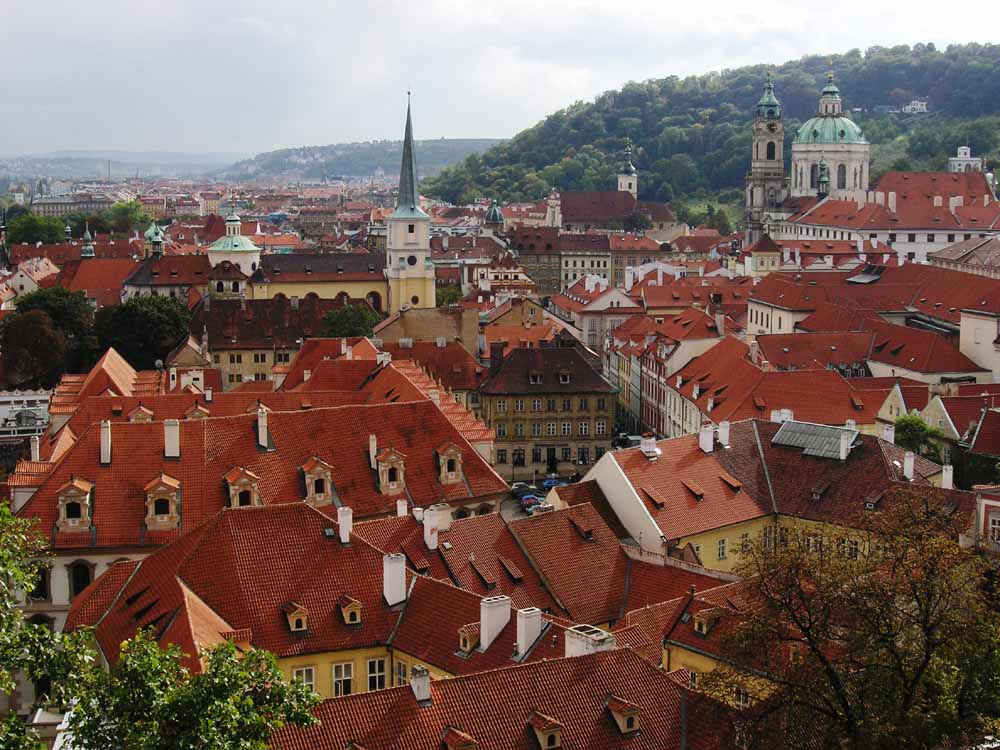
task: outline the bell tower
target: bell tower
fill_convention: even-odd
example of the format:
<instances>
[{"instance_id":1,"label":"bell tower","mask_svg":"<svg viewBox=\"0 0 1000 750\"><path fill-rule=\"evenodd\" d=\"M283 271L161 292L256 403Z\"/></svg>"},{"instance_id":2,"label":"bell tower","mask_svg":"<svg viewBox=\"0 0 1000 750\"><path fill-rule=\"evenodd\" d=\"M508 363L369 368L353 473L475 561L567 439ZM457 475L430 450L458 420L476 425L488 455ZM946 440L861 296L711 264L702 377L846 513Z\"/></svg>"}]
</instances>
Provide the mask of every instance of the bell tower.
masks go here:
<instances>
[{"instance_id":1,"label":"bell tower","mask_svg":"<svg viewBox=\"0 0 1000 750\"><path fill-rule=\"evenodd\" d=\"M430 217L420 208L416 172L410 106L408 101L397 206L396 210L386 219L387 233L386 276L389 296L388 309L390 314L398 312L404 307L429 308L436 306L434 266L430 258Z\"/></svg>"},{"instance_id":2,"label":"bell tower","mask_svg":"<svg viewBox=\"0 0 1000 750\"><path fill-rule=\"evenodd\" d=\"M749 246L758 241L764 232L768 212L778 206L787 195L784 170L784 128L780 103L774 93L774 87L768 72L764 87L764 91L756 106L753 127L751 167L746 184L746 245Z\"/></svg>"},{"instance_id":3,"label":"bell tower","mask_svg":"<svg viewBox=\"0 0 1000 750\"><path fill-rule=\"evenodd\" d=\"M622 172L618 176L618 192L629 192L635 198L637 198L638 184L638 180L637 171L632 162L631 157L631 143L627 141L626 145L624 166Z\"/></svg>"}]
</instances>

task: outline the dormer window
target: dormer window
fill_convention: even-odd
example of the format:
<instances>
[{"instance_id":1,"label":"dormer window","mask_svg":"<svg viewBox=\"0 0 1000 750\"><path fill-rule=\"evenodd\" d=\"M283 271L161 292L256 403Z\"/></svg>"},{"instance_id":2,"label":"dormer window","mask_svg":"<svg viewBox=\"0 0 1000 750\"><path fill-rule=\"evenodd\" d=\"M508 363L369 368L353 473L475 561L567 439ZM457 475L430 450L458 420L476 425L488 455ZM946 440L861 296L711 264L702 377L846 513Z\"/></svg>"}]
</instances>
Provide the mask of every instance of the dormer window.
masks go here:
<instances>
[{"instance_id":1,"label":"dormer window","mask_svg":"<svg viewBox=\"0 0 1000 750\"><path fill-rule=\"evenodd\" d=\"M439 470L439 480L442 485L446 485L459 483L463 481L462 464L462 453L459 447L453 443L449 442L441 445L436 450L436 454Z\"/></svg>"},{"instance_id":2,"label":"dormer window","mask_svg":"<svg viewBox=\"0 0 1000 750\"><path fill-rule=\"evenodd\" d=\"M533 371L529 373L529 383L533 385L542 384L542 373Z\"/></svg>"},{"instance_id":3,"label":"dormer window","mask_svg":"<svg viewBox=\"0 0 1000 750\"><path fill-rule=\"evenodd\" d=\"M338 604L343 622L347 625L360 625L362 621L362 607L360 602L345 593L340 596L338 600Z\"/></svg>"},{"instance_id":4,"label":"dormer window","mask_svg":"<svg viewBox=\"0 0 1000 750\"><path fill-rule=\"evenodd\" d=\"M286 616L290 632L303 632L308 630L308 610L301 605L293 601L288 601L281 607Z\"/></svg>"},{"instance_id":5,"label":"dormer window","mask_svg":"<svg viewBox=\"0 0 1000 750\"><path fill-rule=\"evenodd\" d=\"M129 413L129 421L132 423L149 423L153 421L153 412L149 409L141 404L140 404Z\"/></svg>"},{"instance_id":6,"label":"dormer window","mask_svg":"<svg viewBox=\"0 0 1000 750\"><path fill-rule=\"evenodd\" d=\"M478 646L480 638L480 624L477 622L462 626L459 630L459 648L462 653L469 654Z\"/></svg>"},{"instance_id":7,"label":"dormer window","mask_svg":"<svg viewBox=\"0 0 1000 750\"><path fill-rule=\"evenodd\" d=\"M528 723L535 736L541 748L562 748L561 733L563 726L559 721L538 711L534 711L528 719Z\"/></svg>"},{"instance_id":8,"label":"dormer window","mask_svg":"<svg viewBox=\"0 0 1000 750\"><path fill-rule=\"evenodd\" d=\"M62 486L58 492L59 514L57 526L60 531L81 531L86 529L91 525L90 508L91 493L94 486L92 482L79 478L71 478L71 480Z\"/></svg>"},{"instance_id":9,"label":"dormer window","mask_svg":"<svg viewBox=\"0 0 1000 750\"><path fill-rule=\"evenodd\" d=\"M180 481L166 474L161 474L145 485L147 512L145 522L147 528L154 530L163 530L176 529L179 525L180 518L178 513L180 490Z\"/></svg>"},{"instance_id":10,"label":"dormer window","mask_svg":"<svg viewBox=\"0 0 1000 750\"><path fill-rule=\"evenodd\" d=\"M562 384L566 384L570 383L570 373L564 371L559 373L559 382Z\"/></svg>"},{"instance_id":11,"label":"dormer window","mask_svg":"<svg viewBox=\"0 0 1000 750\"><path fill-rule=\"evenodd\" d=\"M331 503L333 499L332 467L317 457L313 456L302 466L302 470L305 483L305 501L312 505L323 505Z\"/></svg>"},{"instance_id":12,"label":"dormer window","mask_svg":"<svg viewBox=\"0 0 1000 750\"><path fill-rule=\"evenodd\" d=\"M375 457L379 482L379 491L384 495L395 495L403 492L405 488L405 455L391 448L383 448L377 452Z\"/></svg>"},{"instance_id":13,"label":"dormer window","mask_svg":"<svg viewBox=\"0 0 1000 750\"><path fill-rule=\"evenodd\" d=\"M607 708L620 733L625 736L630 736L639 730L639 707L635 704L612 694L607 698Z\"/></svg>"},{"instance_id":14,"label":"dormer window","mask_svg":"<svg viewBox=\"0 0 1000 750\"><path fill-rule=\"evenodd\" d=\"M210 414L209 410L204 406L200 404L195 404L185 413L185 417L189 419L199 419L208 417Z\"/></svg>"},{"instance_id":15,"label":"dormer window","mask_svg":"<svg viewBox=\"0 0 1000 750\"><path fill-rule=\"evenodd\" d=\"M236 466L224 477L229 488L230 500L230 507L235 508L262 505L258 488L259 478L254 473L240 466Z\"/></svg>"}]
</instances>

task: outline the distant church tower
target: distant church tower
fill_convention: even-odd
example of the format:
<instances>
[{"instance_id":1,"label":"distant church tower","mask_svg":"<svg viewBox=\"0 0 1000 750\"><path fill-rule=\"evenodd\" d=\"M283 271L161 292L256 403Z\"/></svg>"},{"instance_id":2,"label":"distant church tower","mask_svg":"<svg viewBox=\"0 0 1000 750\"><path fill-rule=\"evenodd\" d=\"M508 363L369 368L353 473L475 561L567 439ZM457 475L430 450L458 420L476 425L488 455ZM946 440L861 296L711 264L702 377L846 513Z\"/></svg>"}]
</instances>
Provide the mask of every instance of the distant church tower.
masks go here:
<instances>
[{"instance_id":1,"label":"distant church tower","mask_svg":"<svg viewBox=\"0 0 1000 750\"><path fill-rule=\"evenodd\" d=\"M758 241L764 232L767 213L781 203L786 196L783 149L784 145L784 129L780 102L776 97L769 72L764 87L764 92L757 104L753 126L752 154L751 167L746 183L746 243L748 247Z\"/></svg>"},{"instance_id":2,"label":"distant church tower","mask_svg":"<svg viewBox=\"0 0 1000 750\"><path fill-rule=\"evenodd\" d=\"M398 312L404 307L431 308L436 306L434 267L430 258L430 217L420 209L416 172L410 106L408 101L397 208L387 219L387 260L386 275L389 295L388 308L390 314Z\"/></svg>"},{"instance_id":3,"label":"distant church tower","mask_svg":"<svg viewBox=\"0 0 1000 750\"><path fill-rule=\"evenodd\" d=\"M638 184L638 179L637 172L631 160L631 143L626 144L625 164L622 173L618 175L618 192L629 192L635 198L637 198Z\"/></svg>"}]
</instances>

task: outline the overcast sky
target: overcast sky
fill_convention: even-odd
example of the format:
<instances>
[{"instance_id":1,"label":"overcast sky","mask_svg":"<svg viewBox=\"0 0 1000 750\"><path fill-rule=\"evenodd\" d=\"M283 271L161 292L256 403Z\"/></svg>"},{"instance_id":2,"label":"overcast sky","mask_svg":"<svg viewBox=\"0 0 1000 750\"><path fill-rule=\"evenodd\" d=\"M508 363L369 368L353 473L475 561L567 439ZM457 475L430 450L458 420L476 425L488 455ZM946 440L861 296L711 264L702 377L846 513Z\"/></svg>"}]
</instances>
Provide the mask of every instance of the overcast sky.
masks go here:
<instances>
[{"instance_id":1,"label":"overcast sky","mask_svg":"<svg viewBox=\"0 0 1000 750\"><path fill-rule=\"evenodd\" d=\"M768 2L766 17L744 0L698 2L562 0L411 0L405 3L374 0L95 0L7 0L0 19L0 153L25 153L64 149L103 149L256 152L291 146L401 137L407 87L412 88L416 137L507 137L578 99L589 99L627 81L704 72L758 62L778 63L810 53L833 53L880 44L987 41L1000 20L1000 6L976 3L974 24L948 4L918 0L905 6L846 0L835 3Z\"/></svg>"}]
</instances>

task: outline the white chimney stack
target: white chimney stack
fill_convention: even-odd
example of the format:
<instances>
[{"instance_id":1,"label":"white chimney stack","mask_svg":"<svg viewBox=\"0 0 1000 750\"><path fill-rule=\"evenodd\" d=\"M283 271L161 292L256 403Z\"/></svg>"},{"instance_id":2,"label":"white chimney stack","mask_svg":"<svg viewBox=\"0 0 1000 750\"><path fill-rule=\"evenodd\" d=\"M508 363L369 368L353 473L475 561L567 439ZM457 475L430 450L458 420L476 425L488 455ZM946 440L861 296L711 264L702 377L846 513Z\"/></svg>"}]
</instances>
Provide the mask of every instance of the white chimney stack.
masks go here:
<instances>
[{"instance_id":1,"label":"white chimney stack","mask_svg":"<svg viewBox=\"0 0 1000 750\"><path fill-rule=\"evenodd\" d=\"M413 510L413 516L415 520L419 523L423 522L425 512L423 508L415 506Z\"/></svg>"},{"instance_id":2,"label":"white chimney stack","mask_svg":"<svg viewBox=\"0 0 1000 750\"><path fill-rule=\"evenodd\" d=\"M40 461L40 441L38 435L30 437L30 460L34 462Z\"/></svg>"},{"instance_id":3,"label":"white chimney stack","mask_svg":"<svg viewBox=\"0 0 1000 750\"><path fill-rule=\"evenodd\" d=\"M103 420L100 424L100 463L104 465L110 464L112 459L111 428L111 422L108 420Z\"/></svg>"},{"instance_id":4,"label":"white chimney stack","mask_svg":"<svg viewBox=\"0 0 1000 750\"><path fill-rule=\"evenodd\" d=\"M602 630L593 626L585 625L576 625L566 630L565 635L565 657L574 657L614 649L615 645L615 638L613 634Z\"/></svg>"},{"instance_id":5,"label":"white chimney stack","mask_svg":"<svg viewBox=\"0 0 1000 750\"><path fill-rule=\"evenodd\" d=\"M406 597L406 558L401 552L383 555L383 594L387 605L391 607L404 601Z\"/></svg>"},{"instance_id":6,"label":"white chimney stack","mask_svg":"<svg viewBox=\"0 0 1000 750\"><path fill-rule=\"evenodd\" d=\"M504 595L482 598L480 605L480 647L485 651L508 623L510 618L510 598Z\"/></svg>"},{"instance_id":7,"label":"white chimney stack","mask_svg":"<svg viewBox=\"0 0 1000 750\"><path fill-rule=\"evenodd\" d=\"M375 434L369 434L369 458L370 468L374 470L377 468L376 459L376 455L378 450L377 445L377 438Z\"/></svg>"},{"instance_id":8,"label":"white chimney stack","mask_svg":"<svg viewBox=\"0 0 1000 750\"><path fill-rule=\"evenodd\" d=\"M704 453L709 454L713 452L714 444L714 430L712 424L705 424L700 428L699 435L699 447Z\"/></svg>"},{"instance_id":9,"label":"white chimney stack","mask_svg":"<svg viewBox=\"0 0 1000 750\"><path fill-rule=\"evenodd\" d=\"M209 387L210 388L206 388L204 394L206 402L212 402L214 394L213 388Z\"/></svg>"},{"instance_id":10,"label":"white chimney stack","mask_svg":"<svg viewBox=\"0 0 1000 750\"><path fill-rule=\"evenodd\" d=\"M845 427L850 430L852 430L856 429L856 421L853 419L847 419L845 423Z\"/></svg>"},{"instance_id":11,"label":"white chimney stack","mask_svg":"<svg viewBox=\"0 0 1000 750\"><path fill-rule=\"evenodd\" d=\"M268 446L268 415L266 410L262 407L258 409L257 416L257 438L258 446L266 449Z\"/></svg>"},{"instance_id":12,"label":"white chimney stack","mask_svg":"<svg viewBox=\"0 0 1000 750\"><path fill-rule=\"evenodd\" d=\"M436 550L438 547L438 530L435 524L431 522L426 522L423 526L423 536L425 546L430 550Z\"/></svg>"},{"instance_id":13,"label":"white chimney stack","mask_svg":"<svg viewBox=\"0 0 1000 750\"><path fill-rule=\"evenodd\" d=\"M343 506L338 508L337 516L339 531L339 538L342 544L349 544L352 532L353 522L353 511L351 507Z\"/></svg>"},{"instance_id":14,"label":"white chimney stack","mask_svg":"<svg viewBox=\"0 0 1000 750\"><path fill-rule=\"evenodd\" d=\"M845 461L850 453L852 442L852 434L845 430L840 432L839 455L841 461Z\"/></svg>"},{"instance_id":15,"label":"white chimney stack","mask_svg":"<svg viewBox=\"0 0 1000 750\"><path fill-rule=\"evenodd\" d=\"M944 489L950 490L954 488L953 477L953 465L949 464L943 464L942 469L941 488Z\"/></svg>"},{"instance_id":16,"label":"white chimney stack","mask_svg":"<svg viewBox=\"0 0 1000 750\"><path fill-rule=\"evenodd\" d=\"M724 420L718 424L718 438L721 445L728 447L730 444L730 423L728 420Z\"/></svg>"},{"instance_id":17,"label":"white chimney stack","mask_svg":"<svg viewBox=\"0 0 1000 750\"><path fill-rule=\"evenodd\" d=\"M428 507L427 512L426 519L428 523L433 523L441 533L449 531L452 519L450 506L446 503L438 503Z\"/></svg>"},{"instance_id":18,"label":"white chimney stack","mask_svg":"<svg viewBox=\"0 0 1000 750\"><path fill-rule=\"evenodd\" d=\"M542 615L541 610L535 607L517 610L517 654L518 658L524 658L531 647L540 636L542 624Z\"/></svg>"},{"instance_id":19,"label":"white chimney stack","mask_svg":"<svg viewBox=\"0 0 1000 750\"><path fill-rule=\"evenodd\" d=\"M903 468L904 478L909 481L912 481L914 477L914 471L915 457L913 451L906 451L904 455L904 461Z\"/></svg>"},{"instance_id":20,"label":"white chimney stack","mask_svg":"<svg viewBox=\"0 0 1000 750\"><path fill-rule=\"evenodd\" d=\"M179 420L175 419L168 419L164 421L164 456L167 458L180 458L180 431Z\"/></svg>"},{"instance_id":21,"label":"white chimney stack","mask_svg":"<svg viewBox=\"0 0 1000 750\"><path fill-rule=\"evenodd\" d=\"M655 438L652 433L647 433L642 434L640 441L640 450L647 459L652 460L656 460L660 454L660 451L657 447Z\"/></svg>"},{"instance_id":22,"label":"white chimney stack","mask_svg":"<svg viewBox=\"0 0 1000 750\"><path fill-rule=\"evenodd\" d=\"M426 704L431 702L430 677L428 670L424 667L419 665L412 666L410 677L410 684L415 699L418 704Z\"/></svg>"},{"instance_id":23,"label":"white chimney stack","mask_svg":"<svg viewBox=\"0 0 1000 750\"><path fill-rule=\"evenodd\" d=\"M894 437L895 429L894 424L890 423L883 426L883 439L887 442L894 443Z\"/></svg>"},{"instance_id":24,"label":"white chimney stack","mask_svg":"<svg viewBox=\"0 0 1000 750\"><path fill-rule=\"evenodd\" d=\"M396 500L396 508L397 516L400 517L406 516L408 513L408 507L407 500L403 498Z\"/></svg>"},{"instance_id":25,"label":"white chimney stack","mask_svg":"<svg viewBox=\"0 0 1000 750\"><path fill-rule=\"evenodd\" d=\"M715 318L716 326L718 335L721 336L725 335L725 313L721 312L715 312Z\"/></svg>"}]
</instances>

